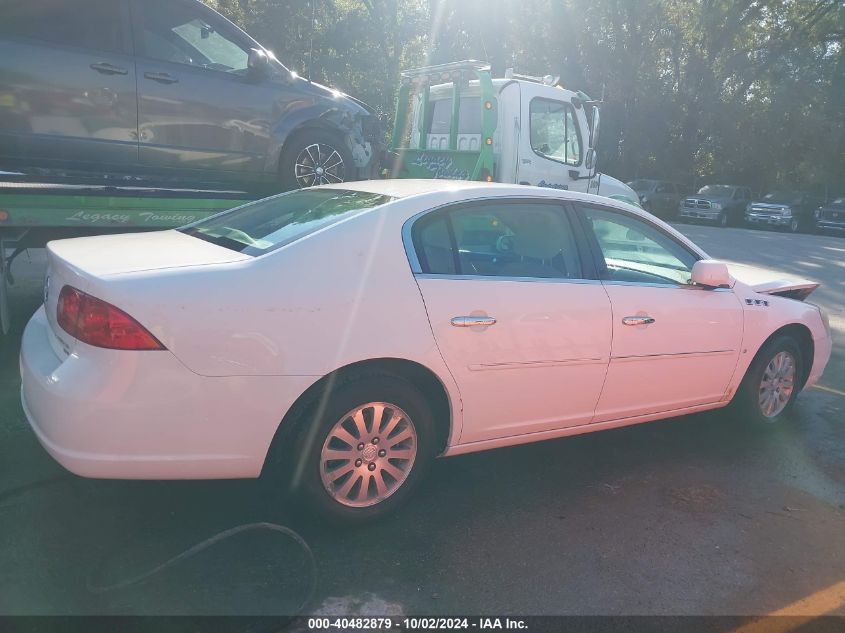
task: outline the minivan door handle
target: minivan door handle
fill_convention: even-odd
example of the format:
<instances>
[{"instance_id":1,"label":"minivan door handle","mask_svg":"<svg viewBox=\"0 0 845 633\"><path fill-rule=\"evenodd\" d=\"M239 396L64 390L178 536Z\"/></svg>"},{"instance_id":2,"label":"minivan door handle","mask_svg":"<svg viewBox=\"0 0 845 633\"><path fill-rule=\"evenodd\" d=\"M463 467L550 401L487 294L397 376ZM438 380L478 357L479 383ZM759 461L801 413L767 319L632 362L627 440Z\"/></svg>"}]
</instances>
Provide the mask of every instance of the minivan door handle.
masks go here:
<instances>
[{"instance_id":1,"label":"minivan door handle","mask_svg":"<svg viewBox=\"0 0 845 633\"><path fill-rule=\"evenodd\" d=\"M127 75L129 71L125 68L119 67L106 62L90 63L90 68L103 74L110 75Z\"/></svg>"},{"instance_id":2,"label":"minivan door handle","mask_svg":"<svg viewBox=\"0 0 845 633\"><path fill-rule=\"evenodd\" d=\"M144 72L144 77L151 80L164 84L170 84L177 83L178 79L167 73Z\"/></svg>"},{"instance_id":3,"label":"minivan door handle","mask_svg":"<svg viewBox=\"0 0 845 633\"><path fill-rule=\"evenodd\" d=\"M493 316L456 316L451 319L451 325L456 327L493 326L497 321Z\"/></svg>"}]
</instances>

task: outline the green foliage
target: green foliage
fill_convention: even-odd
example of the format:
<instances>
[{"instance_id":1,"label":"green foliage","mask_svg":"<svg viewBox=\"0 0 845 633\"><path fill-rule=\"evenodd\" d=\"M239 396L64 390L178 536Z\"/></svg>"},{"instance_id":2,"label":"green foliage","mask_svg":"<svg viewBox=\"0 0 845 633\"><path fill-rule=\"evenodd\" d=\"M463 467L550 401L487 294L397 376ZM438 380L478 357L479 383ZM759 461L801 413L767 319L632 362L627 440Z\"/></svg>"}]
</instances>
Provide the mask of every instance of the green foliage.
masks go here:
<instances>
[{"instance_id":1,"label":"green foliage","mask_svg":"<svg viewBox=\"0 0 845 633\"><path fill-rule=\"evenodd\" d=\"M597 96L606 91L600 153L602 170L625 180L637 176L670 178L692 185L718 181L750 185L757 190L779 187L829 187L840 192L845 183L845 7L841 0L205 0L241 26L294 70L367 101L390 124L400 69L469 58L489 60L497 74L512 66L522 73L560 75L563 85Z\"/></svg>"}]
</instances>

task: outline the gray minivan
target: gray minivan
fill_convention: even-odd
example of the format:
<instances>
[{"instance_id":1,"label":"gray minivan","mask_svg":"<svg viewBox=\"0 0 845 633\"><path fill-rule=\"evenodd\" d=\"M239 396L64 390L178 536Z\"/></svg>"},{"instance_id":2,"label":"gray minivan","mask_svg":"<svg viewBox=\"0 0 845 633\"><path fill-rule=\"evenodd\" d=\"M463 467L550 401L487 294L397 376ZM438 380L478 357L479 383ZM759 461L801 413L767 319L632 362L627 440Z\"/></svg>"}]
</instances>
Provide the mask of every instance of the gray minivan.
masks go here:
<instances>
[{"instance_id":1,"label":"gray minivan","mask_svg":"<svg viewBox=\"0 0 845 633\"><path fill-rule=\"evenodd\" d=\"M342 93L298 77L242 30L197 0L4 0L0 20L0 170L189 182L259 184L288 188L369 177L377 166L378 123L372 110Z\"/></svg>"}]
</instances>

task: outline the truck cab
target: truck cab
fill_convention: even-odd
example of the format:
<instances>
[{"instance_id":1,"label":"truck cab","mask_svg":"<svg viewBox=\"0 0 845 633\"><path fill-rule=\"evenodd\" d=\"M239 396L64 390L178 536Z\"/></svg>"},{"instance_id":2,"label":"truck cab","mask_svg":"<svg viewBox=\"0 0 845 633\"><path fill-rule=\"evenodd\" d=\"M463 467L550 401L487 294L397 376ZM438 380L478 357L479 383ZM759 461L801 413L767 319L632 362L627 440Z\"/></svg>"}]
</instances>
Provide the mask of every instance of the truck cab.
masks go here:
<instances>
[{"instance_id":1,"label":"truck cab","mask_svg":"<svg viewBox=\"0 0 845 633\"><path fill-rule=\"evenodd\" d=\"M402 76L391 149L394 155L392 176L402 178L443 178L496 181L594 193L638 204L637 194L621 181L599 173L596 168L599 115L598 103L583 94L559 87L555 77L531 77L507 72L504 78L491 78L489 66L474 60L405 71Z\"/></svg>"}]
</instances>

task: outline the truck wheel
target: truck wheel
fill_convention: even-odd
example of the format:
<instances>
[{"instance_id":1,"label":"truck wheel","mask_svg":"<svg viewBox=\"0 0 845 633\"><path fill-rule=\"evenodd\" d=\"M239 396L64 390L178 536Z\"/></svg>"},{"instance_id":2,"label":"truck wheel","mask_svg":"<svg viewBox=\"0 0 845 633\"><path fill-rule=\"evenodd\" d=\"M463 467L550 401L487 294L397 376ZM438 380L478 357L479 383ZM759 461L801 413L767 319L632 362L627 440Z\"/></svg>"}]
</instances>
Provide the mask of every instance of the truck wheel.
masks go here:
<instances>
[{"instance_id":1,"label":"truck wheel","mask_svg":"<svg viewBox=\"0 0 845 633\"><path fill-rule=\"evenodd\" d=\"M727 227L729 223L729 219L727 214L726 212L722 212L719 217L719 226L723 228Z\"/></svg>"},{"instance_id":2,"label":"truck wheel","mask_svg":"<svg viewBox=\"0 0 845 633\"><path fill-rule=\"evenodd\" d=\"M793 217L790 222L789 229L790 233L799 233L801 229L800 219L796 217Z\"/></svg>"},{"instance_id":3,"label":"truck wheel","mask_svg":"<svg viewBox=\"0 0 845 633\"><path fill-rule=\"evenodd\" d=\"M296 134L285 144L280 157L280 173L281 179L286 188L291 189L343 182L350 179L354 172L351 156L341 139L331 132L315 129L307 129Z\"/></svg>"}]
</instances>

